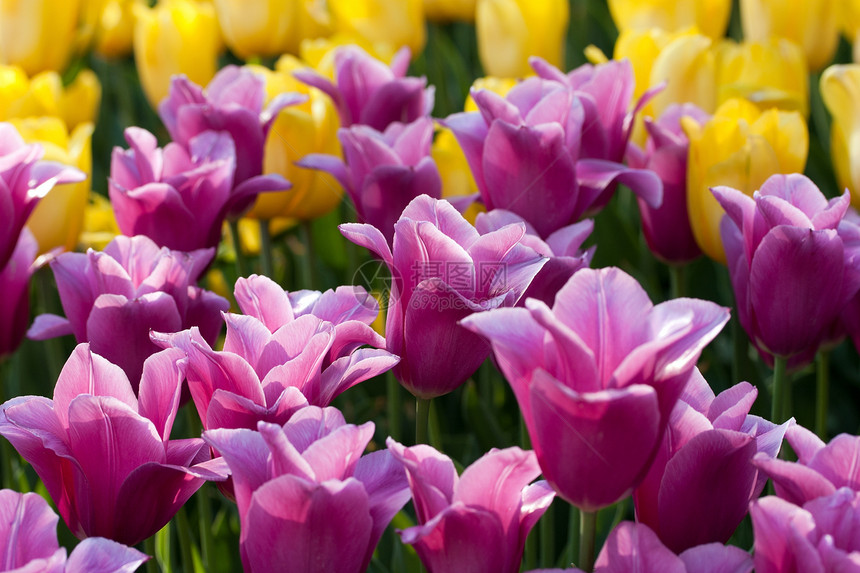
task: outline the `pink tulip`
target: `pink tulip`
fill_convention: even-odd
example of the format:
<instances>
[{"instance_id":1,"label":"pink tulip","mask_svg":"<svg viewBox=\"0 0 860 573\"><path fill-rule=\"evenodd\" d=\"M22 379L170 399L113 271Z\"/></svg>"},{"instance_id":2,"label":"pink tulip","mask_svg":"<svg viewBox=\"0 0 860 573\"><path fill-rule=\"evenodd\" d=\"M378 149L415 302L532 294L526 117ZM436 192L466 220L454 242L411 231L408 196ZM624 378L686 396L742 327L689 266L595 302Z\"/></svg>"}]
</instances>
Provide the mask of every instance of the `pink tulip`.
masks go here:
<instances>
[{"instance_id":1,"label":"pink tulip","mask_svg":"<svg viewBox=\"0 0 860 573\"><path fill-rule=\"evenodd\" d=\"M407 448L388 437L387 448L406 470L417 516L418 525L398 532L403 542L414 546L426 568L435 573L460 572L515 573L519 571L526 539L530 531L552 502L555 494L544 480L530 484L540 473L534 453L514 447L501 450L493 449L471 465L459 476L450 458L427 445L418 445Z\"/></svg>"},{"instance_id":2,"label":"pink tulip","mask_svg":"<svg viewBox=\"0 0 860 573\"><path fill-rule=\"evenodd\" d=\"M643 480L660 446L672 411L685 386L704 346L717 335L729 318L728 310L710 302L693 299L676 299L654 306L641 286L633 278L616 268L586 269L579 270L557 294L553 308L535 299L527 299L525 308L501 309L475 314L462 321L463 326L490 339L497 362L514 391L544 476L563 499L588 512L610 505L627 495Z\"/></svg>"},{"instance_id":3,"label":"pink tulip","mask_svg":"<svg viewBox=\"0 0 860 573\"><path fill-rule=\"evenodd\" d=\"M288 569L310 573L358 573L367 570L374 550L387 524L409 499L409 488L402 468L387 450L360 456L374 434L374 424L369 422L359 426L347 424L338 409L309 406L296 413L284 426L260 422L257 431L245 429L217 429L204 432L204 439L223 455L232 470L241 527L240 552L245 571L257 573Z\"/></svg>"},{"instance_id":4,"label":"pink tulip","mask_svg":"<svg viewBox=\"0 0 860 573\"><path fill-rule=\"evenodd\" d=\"M0 406L0 432L35 469L72 533L80 538L96 536L104 537L129 545L135 545L160 530L205 480L224 480L228 473L221 460L210 460L209 449L201 439L168 439L179 405L182 382L185 376L184 355L176 350L161 351L145 362L138 398L122 370L81 344L77 346L61 372L54 391L53 400L38 396L17 397Z\"/></svg>"},{"instance_id":5,"label":"pink tulip","mask_svg":"<svg viewBox=\"0 0 860 573\"><path fill-rule=\"evenodd\" d=\"M17 245L5 267L0 268L0 336L0 362L15 351L22 341L26 332L30 316L29 294L30 278L35 271L37 266L34 262L38 251L38 242L25 227L21 232Z\"/></svg>"},{"instance_id":6,"label":"pink tulip","mask_svg":"<svg viewBox=\"0 0 860 573\"><path fill-rule=\"evenodd\" d=\"M497 231L481 234L447 201L421 196L409 203L396 224L392 250L381 231L371 225L345 224L340 226L341 232L350 240L375 252L389 267L393 280L386 322L387 350L402 357L394 372L402 384L418 398L430 398L450 392L465 381L489 355L490 348L481 337L461 327L457 321L475 312L515 304L546 260L521 243L526 228L521 224L508 225Z\"/></svg>"}]
</instances>

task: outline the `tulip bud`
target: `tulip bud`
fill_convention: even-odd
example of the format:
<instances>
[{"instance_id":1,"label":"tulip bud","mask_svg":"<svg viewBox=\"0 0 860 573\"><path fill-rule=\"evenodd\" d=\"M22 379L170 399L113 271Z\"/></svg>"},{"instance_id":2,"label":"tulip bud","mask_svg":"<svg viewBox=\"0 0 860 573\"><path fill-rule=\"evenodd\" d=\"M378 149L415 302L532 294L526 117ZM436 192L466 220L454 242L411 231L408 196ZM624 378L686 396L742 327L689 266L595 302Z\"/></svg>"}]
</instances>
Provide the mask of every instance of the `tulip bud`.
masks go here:
<instances>
[{"instance_id":1,"label":"tulip bud","mask_svg":"<svg viewBox=\"0 0 860 573\"><path fill-rule=\"evenodd\" d=\"M619 31L660 29L672 32L695 27L708 37L715 40L724 36L727 28L732 4L730 0L609 0L608 4L611 15Z\"/></svg>"},{"instance_id":2,"label":"tulip bud","mask_svg":"<svg viewBox=\"0 0 860 573\"><path fill-rule=\"evenodd\" d=\"M403 46L408 46L413 54L419 54L423 49L426 42L426 34L423 7L423 0L328 0L328 5L331 15L334 32L360 37L371 43L386 43L396 49Z\"/></svg>"},{"instance_id":3,"label":"tulip bud","mask_svg":"<svg viewBox=\"0 0 860 573\"><path fill-rule=\"evenodd\" d=\"M20 66L26 73L31 75L45 70L63 71L70 60L77 32L81 0L29 0L25 2L14 0L1 0L0 5L0 63Z\"/></svg>"},{"instance_id":4,"label":"tulip bud","mask_svg":"<svg viewBox=\"0 0 860 573\"><path fill-rule=\"evenodd\" d=\"M820 90L826 106L832 116L831 131L831 155L840 189L849 189L852 196L852 203L855 207L860 206L860 163L851 160L860 150L860 141L856 136L860 118L860 65L852 64L848 65L835 65L826 69L821 77Z\"/></svg>"}]
</instances>

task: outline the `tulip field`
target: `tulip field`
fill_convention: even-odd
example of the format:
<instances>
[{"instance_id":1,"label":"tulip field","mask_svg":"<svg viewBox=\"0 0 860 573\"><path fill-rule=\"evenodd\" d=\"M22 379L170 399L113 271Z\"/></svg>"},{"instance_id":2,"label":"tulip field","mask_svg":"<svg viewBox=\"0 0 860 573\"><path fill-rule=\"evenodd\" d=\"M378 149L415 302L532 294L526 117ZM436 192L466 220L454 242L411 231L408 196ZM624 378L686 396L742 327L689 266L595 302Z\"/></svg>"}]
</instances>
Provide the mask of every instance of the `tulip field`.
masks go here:
<instances>
[{"instance_id":1,"label":"tulip field","mask_svg":"<svg viewBox=\"0 0 860 573\"><path fill-rule=\"evenodd\" d=\"M820 573L860 571L860 37L860 0L280 0L0 0L0 571L67 573L363 573L626 573Z\"/></svg>"}]
</instances>

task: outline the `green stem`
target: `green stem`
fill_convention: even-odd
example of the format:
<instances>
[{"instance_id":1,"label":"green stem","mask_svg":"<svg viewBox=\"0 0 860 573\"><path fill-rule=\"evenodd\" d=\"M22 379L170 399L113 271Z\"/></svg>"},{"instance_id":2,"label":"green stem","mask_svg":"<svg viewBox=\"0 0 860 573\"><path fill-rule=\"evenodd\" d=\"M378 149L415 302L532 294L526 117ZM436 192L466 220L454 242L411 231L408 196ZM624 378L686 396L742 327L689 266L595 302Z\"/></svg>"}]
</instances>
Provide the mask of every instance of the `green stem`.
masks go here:
<instances>
[{"instance_id":1,"label":"green stem","mask_svg":"<svg viewBox=\"0 0 860 573\"><path fill-rule=\"evenodd\" d=\"M827 421L829 397L829 364L830 352L822 350L818 355L817 365L816 390L816 414L815 427L816 433L823 441L827 442Z\"/></svg>"},{"instance_id":2,"label":"green stem","mask_svg":"<svg viewBox=\"0 0 860 573\"><path fill-rule=\"evenodd\" d=\"M416 398L416 429L415 438L416 444L429 444L429 412L431 401L431 399Z\"/></svg>"},{"instance_id":3,"label":"green stem","mask_svg":"<svg viewBox=\"0 0 860 573\"><path fill-rule=\"evenodd\" d=\"M306 247L305 255L302 259L303 265L304 276L306 283L306 288L313 289L317 283L315 274L316 274L314 262L315 256L315 251L313 241L311 221L302 221L300 226L302 241Z\"/></svg>"},{"instance_id":4,"label":"green stem","mask_svg":"<svg viewBox=\"0 0 860 573\"><path fill-rule=\"evenodd\" d=\"M788 394L790 391L786 369L787 365L787 359L779 356L774 356L773 381L773 395L771 416L771 420L775 423L780 424L788 418Z\"/></svg>"},{"instance_id":5,"label":"green stem","mask_svg":"<svg viewBox=\"0 0 860 573\"><path fill-rule=\"evenodd\" d=\"M668 266L670 278L670 297L673 299L684 297L687 295L686 280L686 265L670 264Z\"/></svg>"},{"instance_id":6,"label":"green stem","mask_svg":"<svg viewBox=\"0 0 860 573\"><path fill-rule=\"evenodd\" d=\"M159 573L160 570L156 556L156 536L152 535L144 541L144 551L150 558L146 563L146 569L147 573Z\"/></svg>"},{"instance_id":7,"label":"green stem","mask_svg":"<svg viewBox=\"0 0 860 573\"><path fill-rule=\"evenodd\" d=\"M579 560L578 567L584 571L589 572L593 571L595 555L596 528L597 512L589 512L580 510L580 541Z\"/></svg>"},{"instance_id":8,"label":"green stem","mask_svg":"<svg viewBox=\"0 0 860 573\"><path fill-rule=\"evenodd\" d=\"M259 224L261 247L261 255L262 271L264 275L276 281L274 274L274 264L272 243L270 229L270 221L267 219L260 219Z\"/></svg>"},{"instance_id":9,"label":"green stem","mask_svg":"<svg viewBox=\"0 0 860 573\"><path fill-rule=\"evenodd\" d=\"M64 351L62 347L62 341L58 338L51 338L43 342L46 353L48 367L51 380L57 380L65 362ZM38 278L37 282L38 284L37 288L39 304L42 313L51 313L55 310L49 293L55 288L54 284L53 273L46 268L39 270L36 274Z\"/></svg>"},{"instance_id":10,"label":"green stem","mask_svg":"<svg viewBox=\"0 0 860 573\"><path fill-rule=\"evenodd\" d=\"M190 533L190 528L186 511L186 507L182 506L176 514L176 527L179 538L180 552L182 564L182 570L188 572L194 572L194 565L192 545L193 542Z\"/></svg>"},{"instance_id":11,"label":"green stem","mask_svg":"<svg viewBox=\"0 0 860 573\"><path fill-rule=\"evenodd\" d=\"M2 456L2 487L8 489L13 489L13 471L11 447L10 443L4 438L0 438L0 456ZM7 363L5 359L0 358L0 403L6 402L6 391L5 391Z\"/></svg>"},{"instance_id":12,"label":"green stem","mask_svg":"<svg viewBox=\"0 0 860 573\"><path fill-rule=\"evenodd\" d=\"M245 277L249 276L249 266L242 249L238 220L234 219L230 219L228 222L231 236L235 252L236 265L238 273L240 277Z\"/></svg>"},{"instance_id":13,"label":"green stem","mask_svg":"<svg viewBox=\"0 0 860 573\"><path fill-rule=\"evenodd\" d=\"M200 540L201 558L204 571L210 571L210 565L214 563L212 552L213 547L212 524L212 516L207 484L204 483L196 495L198 511L198 522L200 533ZM192 402L185 406L190 435L196 438L202 435L203 428L197 412Z\"/></svg>"},{"instance_id":14,"label":"green stem","mask_svg":"<svg viewBox=\"0 0 860 573\"><path fill-rule=\"evenodd\" d=\"M570 507L569 520L569 530L571 538L568 550L568 559L564 566L570 566L573 564L578 562L579 558L580 529L579 525L580 519L580 513L578 508L571 505Z\"/></svg>"},{"instance_id":15,"label":"green stem","mask_svg":"<svg viewBox=\"0 0 860 573\"><path fill-rule=\"evenodd\" d=\"M387 401L386 405L388 424L388 433L394 440L401 441L401 418L402 398L401 387L399 382L394 375L393 371L389 371L386 376L387 392Z\"/></svg>"},{"instance_id":16,"label":"green stem","mask_svg":"<svg viewBox=\"0 0 860 573\"><path fill-rule=\"evenodd\" d=\"M540 545L541 567L554 567L556 555L555 550L554 505L550 505L540 520Z\"/></svg>"}]
</instances>

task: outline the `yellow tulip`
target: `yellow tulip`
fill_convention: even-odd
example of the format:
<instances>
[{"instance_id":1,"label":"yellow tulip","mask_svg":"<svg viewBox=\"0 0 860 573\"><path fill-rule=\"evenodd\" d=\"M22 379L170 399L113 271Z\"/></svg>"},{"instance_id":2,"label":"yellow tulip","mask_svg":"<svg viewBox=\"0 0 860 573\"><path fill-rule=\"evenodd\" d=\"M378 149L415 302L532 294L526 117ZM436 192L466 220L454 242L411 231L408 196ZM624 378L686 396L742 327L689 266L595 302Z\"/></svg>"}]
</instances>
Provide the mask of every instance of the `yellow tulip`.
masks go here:
<instances>
[{"instance_id":1,"label":"yellow tulip","mask_svg":"<svg viewBox=\"0 0 860 573\"><path fill-rule=\"evenodd\" d=\"M279 173L293 184L292 189L284 192L264 193L259 195L255 204L246 217L259 219L272 219L276 217L287 217L306 220L324 215L340 204L343 190L333 177L324 172L298 167L294 163L310 153L321 153L342 156L337 134L340 123L337 112L330 99L321 92L294 79L290 72L307 67L304 63L288 54L278 60L275 72L264 73L267 79L267 91L270 98L285 91L307 93L310 99L302 104L288 107L281 111L270 129L264 152L264 173Z\"/></svg>"},{"instance_id":2,"label":"yellow tulip","mask_svg":"<svg viewBox=\"0 0 860 573\"><path fill-rule=\"evenodd\" d=\"M101 86L95 74L87 69L80 71L72 83L64 88L59 73L52 71L41 72L30 79L21 68L14 66L0 66L0 120L15 118L46 116L57 116L63 119L68 127L72 129L82 123L96 121L101 92Z\"/></svg>"},{"instance_id":3,"label":"yellow tulip","mask_svg":"<svg viewBox=\"0 0 860 573\"><path fill-rule=\"evenodd\" d=\"M750 41L763 41L773 37L787 38L797 44L803 49L809 69L815 71L820 70L832 60L838 44L837 11L837 4L846 0L799 0L789 3L782 0L740 0L740 7L744 38Z\"/></svg>"},{"instance_id":4,"label":"yellow tulip","mask_svg":"<svg viewBox=\"0 0 860 573\"><path fill-rule=\"evenodd\" d=\"M696 240L703 252L713 259L725 263L726 259L720 236L719 226L724 212L710 192L710 187L726 185L740 190L751 196L770 175L803 172L808 150L808 133L804 117L798 112L789 112L772 109L763 112L753 104L741 99L731 99L722 104L711 119L702 127L694 121L682 121L682 125L690 141L687 178L689 218Z\"/></svg>"},{"instance_id":5,"label":"yellow tulip","mask_svg":"<svg viewBox=\"0 0 860 573\"><path fill-rule=\"evenodd\" d=\"M117 235L121 234L115 219L111 203L108 198L95 192L90 192L89 199L84 212L83 229L79 238L79 249L84 250L91 248L101 252Z\"/></svg>"},{"instance_id":6,"label":"yellow tulip","mask_svg":"<svg viewBox=\"0 0 860 573\"><path fill-rule=\"evenodd\" d=\"M135 5L146 6L145 0L107 0L104 5L99 15L95 35L95 44L94 48L97 53L107 58L121 58L131 54L133 47L134 15Z\"/></svg>"},{"instance_id":7,"label":"yellow tulip","mask_svg":"<svg viewBox=\"0 0 860 573\"><path fill-rule=\"evenodd\" d=\"M139 4L134 7L135 22L134 37L134 55L142 86L151 105L155 107L169 92L170 77L175 74L185 74L193 82L199 85L207 85L217 71L217 56L222 43L214 8L211 4L189 0L161 0L153 9Z\"/></svg>"},{"instance_id":8,"label":"yellow tulip","mask_svg":"<svg viewBox=\"0 0 860 573\"><path fill-rule=\"evenodd\" d=\"M806 117L808 113L808 74L803 53L797 45L788 40L775 38L764 42L745 42L740 44L726 40L717 47L718 61L718 103L732 98L741 97L755 104L762 109L776 107L785 110L798 110Z\"/></svg>"},{"instance_id":9,"label":"yellow tulip","mask_svg":"<svg viewBox=\"0 0 860 573\"><path fill-rule=\"evenodd\" d=\"M369 55L383 62L390 62L398 49L386 42L372 42L364 38L341 33L337 33L326 38L306 39L301 42L300 49L300 59L320 74L330 79L334 79L334 57L337 47L353 44L357 45L366 51Z\"/></svg>"},{"instance_id":10,"label":"yellow tulip","mask_svg":"<svg viewBox=\"0 0 860 573\"><path fill-rule=\"evenodd\" d=\"M831 156L840 189L849 189L854 207L860 207L860 137L860 74L860 65L856 64L829 66L821 76L820 89L824 102L832 117L831 130Z\"/></svg>"},{"instance_id":11,"label":"yellow tulip","mask_svg":"<svg viewBox=\"0 0 860 573\"><path fill-rule=\"evenodd\" d=\"M728 25L732 2L727 0L609 0L608 4L611 15L620 33L630 30L639 30L643 31L656 28L672 32L695 27L705 35L715 40L724 37Z\"/></svg>"},{"instance_id":12,"label":"yellow tulip","mask_svg":"<svg viewBox=\"0 0 860 573\"><path fill-rule=\"evenodd\" d=\"M76 46L76 37L82 0L0 0L0 63L20 66L29 76L45 70L64 71Z\"/></svg>"},{"instance_id":13,"label":"yellow tulip","mask_svg":"<svg viewBox=\"0 0 860 573\"><path fill-rule=\"evenodd\" d=\"M40 201L27 223L28 228L32 231L39 243L39 251L43 253L58 247L71 250L77 246L91 187L92 158L91 141L94 126L90 123L81 123L70 134L64 122L56 116L10 120L27 143L40 143L45 149L44 159L76 167L89 176L82 182L57 185Z\"/></svg>"},{"instance_id":14,"label":"yellow tulip","mask_svg":"<svg viewBox=\"0 0 860 573\"><path fill-rule=\"evenodd\" d=\"M395 51L402 46L408 46L412 51L413 57L423 50L426 40L423 0L328 0L328 6L331 13L333 32L360 37L373 44L380 43L388 43Z\"/></svg>"},{"instance_id":15,"label":"yellow tulip","mask_svg":"<svg viewBox=\"0 0 860 573\"><path fill-rule=\"evenodd\" d=\"M476 10L477 0L424 0L423 4L426 17L428 20L444 22L455 21L474 22Z\"/></svg>"},{"instance_id":16,"label":"yellow tulip","mask_svg":"<svg viewBox=\"0 0 860 573\"><path fill-rule=\"evenodd\" d=\"M476 11L476 30L480 60L487 75L502 77L522 77L533 73L527 62L530 56L539 56L559 68L563 67L565 37L569 20L569 0L545 0L541 2L530 0L478 0Z\"/></svg>"}]
</instances>

